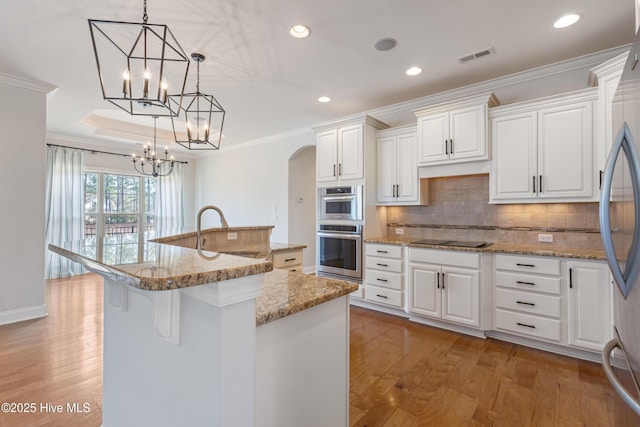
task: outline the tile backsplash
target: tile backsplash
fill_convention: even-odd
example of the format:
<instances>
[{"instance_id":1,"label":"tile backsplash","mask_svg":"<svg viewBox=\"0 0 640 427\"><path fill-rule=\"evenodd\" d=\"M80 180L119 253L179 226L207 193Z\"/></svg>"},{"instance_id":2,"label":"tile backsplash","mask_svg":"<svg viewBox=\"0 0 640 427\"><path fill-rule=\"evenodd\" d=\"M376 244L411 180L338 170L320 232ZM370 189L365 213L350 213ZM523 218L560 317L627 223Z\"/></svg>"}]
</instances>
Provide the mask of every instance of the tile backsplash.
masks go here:
<instances>
[{"instance_id":1,"label":"tile backsplash","mask_svg":"<svg viewBox=\"0 0 640 427\"><path fill-rule=\"evenodd\" d=\"M423 238L496 241L529 244L540 244L552 246L588 248L601 248L599 228L598 203L548 203L499 205L489 204L489 178L487 174L454 177L434 178L428 179L430 202L429 206L387 207L388 236L395 235L395 228L404 228L404 237L419 239ZM538 233L553 234L554 243L538 243Z\"/></svg>"}]
</instances>

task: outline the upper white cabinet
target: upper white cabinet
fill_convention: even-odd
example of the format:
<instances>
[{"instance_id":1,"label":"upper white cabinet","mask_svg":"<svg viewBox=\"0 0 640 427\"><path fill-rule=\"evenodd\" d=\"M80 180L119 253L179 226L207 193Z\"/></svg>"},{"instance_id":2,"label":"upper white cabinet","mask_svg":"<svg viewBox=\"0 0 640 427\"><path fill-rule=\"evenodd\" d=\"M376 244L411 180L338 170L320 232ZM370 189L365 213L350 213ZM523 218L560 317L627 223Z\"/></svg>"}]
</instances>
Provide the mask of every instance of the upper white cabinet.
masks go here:
<instances>
[{"instance_id":1,"label":"upper white cabinet","mask_svg":"<svg viewBox=\"0 0 640 427\"><path fill-rule=\"evenodd\" d=\"M591 69L589 73L589 86L597 86L598 96L598 101L594 116L594 142L596 162L596 170L598 174L598 189L601 189L602 178L614 136L618 129L613 129L613 114L612 110L614 97L629 52L627 52Z\"/></svg>"},{"instance_id":2,"label":"upper white cabinet","mask_svg":"<svg viewBox=\"0 0 640 427\"><path fill-rule=\"evenodd\" d=\"M364 115L362 119L336 122L315 128L316 133L316 161L317 181L319 186L346 181L363 180L368 179L366 170L369 164L370 174L375 176L375 165L373 164L375 157L375 131L389 127L387 125L369 116Z\"/></svg>"},{"instance_id":3,"label":"upper white cabinet","mask_svg":"<svg viewBox=\"0 0 640 427\"><path fill-rule=\"evenodd\" d=\"M339 128L323 132L317 134L317 181L332 181L356 179L360 179L364 178L364 155L363 124L359 124Z\"/></svg>"},{"instance_id":4,"label":"upper white cabinet","mask_svg":"<svg viewBox=\"0 0 640 427\"><path fill-rule=\"evenodd\" d=\"M490 175L490 203L517 203L587 201L595 201L593 163L593 107L597 93L589 89L565 95L492 109L489 113L493 156Z\"/></svg>"},{"instance_id":5,"label":"upper white cabinet","mask_svg":"<svg viewBox=\"0 0 640 427\"><path fill-rule=\"evenodd\" d=\"M411 126L377 131L377 159L378 163L377 196L378 205L386 205L417 204L419 200L419 190L417 154L416 126Z\"/></svg>"},{"instance_id":6,"label":"upper white cabinet","mask_svg":"<svg viewBox=\"0 0 640 427\"><path fill-rule=\"evenodd\" d=\"M413 111L417 118L418 165L422 166L439 165L489 159L489 153L487 139L487 121L488 107L497 105L497 98L491 93Z\"/></svg>"}]
</instances>

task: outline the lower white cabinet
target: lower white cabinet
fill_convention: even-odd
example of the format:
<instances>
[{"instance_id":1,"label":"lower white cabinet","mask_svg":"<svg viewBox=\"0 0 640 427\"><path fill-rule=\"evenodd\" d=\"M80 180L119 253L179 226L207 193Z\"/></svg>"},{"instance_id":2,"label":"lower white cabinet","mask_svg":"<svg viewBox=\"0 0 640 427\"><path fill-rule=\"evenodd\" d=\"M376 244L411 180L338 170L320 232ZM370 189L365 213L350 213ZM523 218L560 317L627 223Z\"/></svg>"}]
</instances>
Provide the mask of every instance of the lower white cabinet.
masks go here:
<instances>
[{"instance_id":1,"label":"lower white cabinet","mask_svg":"<svg viewBox=\"0 0 640 427\"><path fill-rule=\"evenodd\" d=\"M601 352L606 342L612 338L611 285L609 279L609 269L606 263L587 262L570 260L566 262L569 287L567 292L568 312L568 345Z\"/></svg>"},{"instance_id":2,"label":"lower white cabinet","mask_svg":"<svg viewBox=\"0 0 640 427\"><path fill-rule=\"evenodd\" d=\"M413 248L409 248L409 312L414 314L474 327L480 327L480 254Z\"/></svg>"},{"instance_id":3,"label":"lower white cabinet","mask_svg":"<svg viewBox=\"0 0 640 427\"><path fill-rule=\"evenodd\" d=\"M400 309L404 309L404 270L403 247L399 245L393 245L375 244L367 243L365 246L365 299L368 301L389 306Z\"/></svg>"},{"instance_id":4,"label":"lower white cabinet","mask_svg":"<svg viewBox=\"0 0 640 427\"><path fill-rule=\"evenodd\" d=\"M280 251L272 254L272 258L273 268L283 269L291 271L302 271L303 253L302 249L297 250L285 251Z\"/></svg>"}]
</instances>

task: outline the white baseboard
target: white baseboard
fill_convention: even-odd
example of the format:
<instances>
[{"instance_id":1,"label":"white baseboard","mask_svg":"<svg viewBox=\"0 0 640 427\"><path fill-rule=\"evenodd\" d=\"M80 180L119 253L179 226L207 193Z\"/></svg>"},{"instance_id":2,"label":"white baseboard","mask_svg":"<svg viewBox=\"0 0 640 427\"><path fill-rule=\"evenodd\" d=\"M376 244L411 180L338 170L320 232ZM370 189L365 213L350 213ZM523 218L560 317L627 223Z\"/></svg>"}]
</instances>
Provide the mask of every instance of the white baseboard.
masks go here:
<instances>
[{"instance_id":1,"label":"white baseboard","mask_svg":"<svg viewBox=\"0 0 640 427\"><path fill-rule=\"evenodd\" d=\"M312 266L303 267L303 273L306 274L315 274L316 272L316 268L315 266L316 265Z\"/></svg>"},{"instance_id":2,"label":"white baseboard","mask_svg":"<svg viewBox=\"0 0 640 427\"><path fill-rule=\"evenodd\" d=\"M48 315L46 304L42 305L0 312L0 325L8 324L28 320L44 317Z\"/></svg>"}]
</instances>

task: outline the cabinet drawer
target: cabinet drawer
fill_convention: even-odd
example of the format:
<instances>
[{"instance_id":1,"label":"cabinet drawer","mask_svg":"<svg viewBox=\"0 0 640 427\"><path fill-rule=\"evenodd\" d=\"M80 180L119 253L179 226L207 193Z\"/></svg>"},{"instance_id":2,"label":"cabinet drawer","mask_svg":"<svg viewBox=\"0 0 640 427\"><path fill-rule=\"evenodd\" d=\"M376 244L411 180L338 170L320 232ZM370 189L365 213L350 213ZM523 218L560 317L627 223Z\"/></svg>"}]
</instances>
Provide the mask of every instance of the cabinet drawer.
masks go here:
<instances>
[{"instance_id":1,"label":"cabinet drawer","mask_svg":"<svg viewBox=\"0 0 640 427\"><path fill-rule=\"evenodd\" d=\"M359 299L363 299L364 297L364 285L360 284L357 290L350 293L350 297L358 298Z\"/></svg>"},{"instance_id":2,"label":"cabinet drawer","mask_svg":"<svg viewBox=\"0 0 640 427\"><path fill-rule=\"evenodd\" d=\"M369 244L366 244L366 255L380 257L402 259L402 246L398 245Z\"/></svg>"},{"instance_id":3,"label":"cabinet drawer","mask_svg":"<svg viewBox=\"0 0 640 427\"><path fill-rule=\"evenodd\" d=\"M560 320L550 319L528 314L518 313L498 309L496 310L495 325L496 329L504 331L513 332L524 335L560 342L561 340L561 324Z\"/></svg>"},{"instance_id":4,"label":"cabinet drawer","mask_svg":"<svg viewBox=\"0 0 640 427\"><path fill-rule=\"evenodd\" d=\"M506 270L540 274L553 275L560 276L560 259L537 257L518 256L512 255L495 255L495 268L501 270Z\"/></svg>"},{"instance_id":5,"label":"cabinet drawer","mask_svg":"<svg viewBox=\"0 0 640 427\"><path fill-rule=\"evenodd\" d=\"M403 290L403 278L402 274L390 272L367 269L366 272L366 283L370 285L393 289L399 290Z\"/></svg>"},{"instance_id":6,"label":"cabinet drawer","mask_svg":"<svg viewBox=\"0 0 640 427\"><path fill-rule=\"evenodd\" d=\"M560 297L554 296L537 294L504 289L496 289L496 307L506 309L553 317L560 319L561 311Z\"/></svg>"},{"instance_id":7,"label":"cabinet drawer","mask_svg":"<svg viewBox=\"0 0 640 427\"><path fill-rule=\"evenodd\" d=\"M372 302L381 303L399 308L402 308L403 300L403 293L399 291L388 289L367 285L365 295L365 299Z\"/></svg>"},{"instance_id":8,"label":"cabinet drawer","mask_svg":"<svg viewBox=\"0 0 640 427\"><path fill-rule=\"evenodd\" d=\"M560 295L561 285L561 277L550 277L530 275L525 274L500 271L496 271L495 276L495 284L499 287L505 287L522 290L529 291L543 292L556 295Z\"/></svg>"},{"instance_id":9,"label":"cabinet drawer","mask_svg":"<svg viewBox=\"0 0 640 427\"><path fill-rule=\"evenodd\" d=\"M288 267L302 264L302 251L294 251L290 252L274 253L273 256L273 268L283 268L288 269Z\"/></svg>"},{"instance_id":10,"label":"cabinet drawer","mask_svg":"<svg viewBox=\"0 0 640 427\"><path fill-rule=\"evenodd\" d=\"M400 273L403 271L402 266L402 260L381 258L367 256L366 261L366 268L393 272Z\"/></svg>"},{"instance_id":11,"label":"cabinet drawer","mask_svg":"<svg viewBox=\"0 0 640 427\"><path fill-rule=\"evenodd\" d=\"M480 268L480 254L458 251L436 250L428 249L409 248L409 261L418 262L440 265L451 265L460 267L475 268Z\"/></svg>"}]
</instances>

